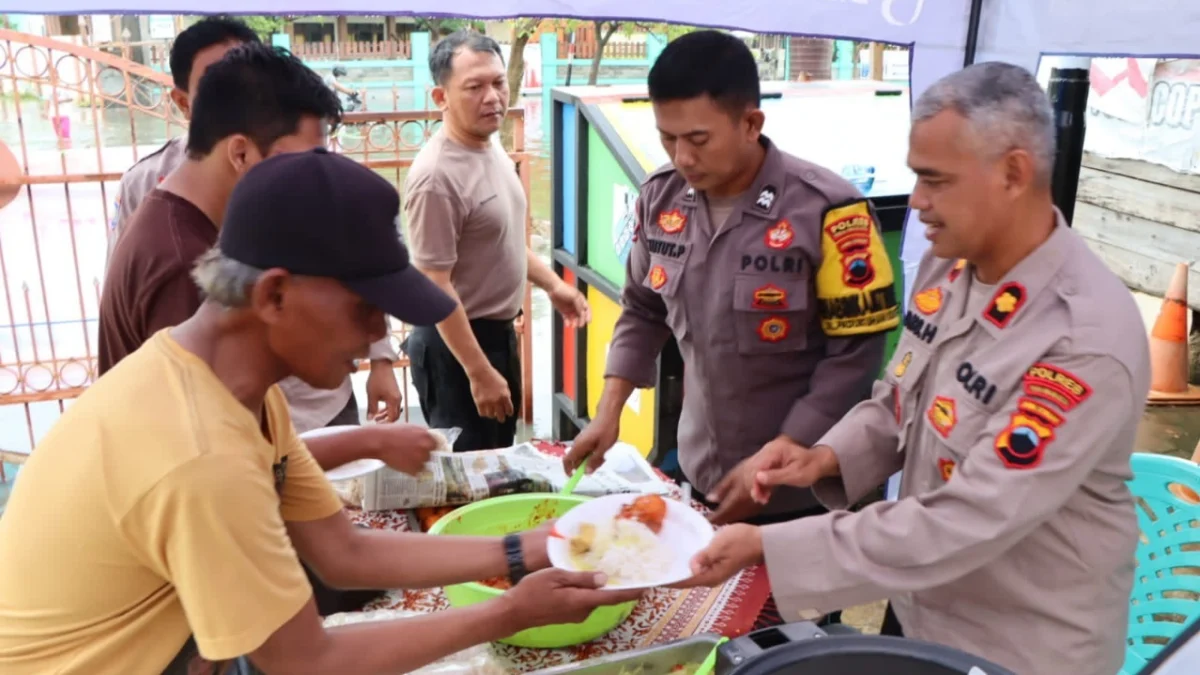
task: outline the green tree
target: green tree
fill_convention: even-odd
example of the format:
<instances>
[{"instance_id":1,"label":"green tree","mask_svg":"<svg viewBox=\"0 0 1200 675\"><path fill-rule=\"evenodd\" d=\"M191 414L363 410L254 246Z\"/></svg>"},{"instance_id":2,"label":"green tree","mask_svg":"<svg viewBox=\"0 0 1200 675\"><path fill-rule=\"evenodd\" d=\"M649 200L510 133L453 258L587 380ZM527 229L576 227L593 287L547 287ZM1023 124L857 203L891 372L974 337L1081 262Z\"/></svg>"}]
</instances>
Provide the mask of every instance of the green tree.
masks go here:
<instances>
[{"instance_id":1,"label":"green tree","mask_svg":"<svg viewBox=\"0 0 1200 675\"><path fill-rule=\"evenodd\" d=\"M641 33L665 35L668 41L672 40L681 35L696 30L695 27L679 24L606 21L595 20L591 22L596 36L596 53L590 67L587 84L593 86L597 84L604 51L611 38L619 31L626 37L630 37L636 33Z\"/></svg>"},{"instance_id":2,"label":"green tree","mask_svg":"<svg viewBox=\"0 0 1200 675\"><path fill-rule=\"evenodd\" d=\"M542 20L538 18L520 18L509 21L510 27L510 38L509 42L511 46L507 72L510 105L517 105L520 99L520 91L524 78L525 65L524 52L526 46L536 31ZM503 123L501 133L502 141L505 147L511 147L513 135L513 119L506 117Z\"/></svg>"}]
</instances>

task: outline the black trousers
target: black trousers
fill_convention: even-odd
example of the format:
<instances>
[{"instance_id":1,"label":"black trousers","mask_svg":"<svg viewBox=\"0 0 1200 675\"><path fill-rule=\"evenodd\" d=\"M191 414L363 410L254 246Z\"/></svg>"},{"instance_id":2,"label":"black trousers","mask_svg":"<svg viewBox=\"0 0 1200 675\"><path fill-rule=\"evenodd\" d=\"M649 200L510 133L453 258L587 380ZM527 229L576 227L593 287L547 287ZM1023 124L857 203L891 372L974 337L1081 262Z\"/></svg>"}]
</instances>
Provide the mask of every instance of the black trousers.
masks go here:
<instances>
[{"instance_id":1,"label":"black trousers","mask_svg":"<svg viewBox=\"0 0 1200 675\"><path fill-rule=\"evenodd\" d=\"M413 381L426 422L433 428L459 427L463 431L454 445L454 451L482 450L512 446L514 440L522 396L520 358L515 329L511 320L470 320L472 332L489 362L507 381L513 402L514 415L502 422L481 417L478 413L466 372L445 343L435 327L416 327L401 347L409 355Z\"/></svg>"},{"instance_id":2,"label":"black trousers","mask_svg":"<svg viewBox=\"0 0 1200 675\"><path fill-rule=\"evenodd\" d=\"M341 612L359 611L367 604L387 592L382 590L343 590L332 588L324 583L307 564L302 564L312 588L318 612L322 616L327 616ZM357 401L352 391L350 398L345 408L325 426L354 425L361 424Z\"/></svg>"}]
</instances>

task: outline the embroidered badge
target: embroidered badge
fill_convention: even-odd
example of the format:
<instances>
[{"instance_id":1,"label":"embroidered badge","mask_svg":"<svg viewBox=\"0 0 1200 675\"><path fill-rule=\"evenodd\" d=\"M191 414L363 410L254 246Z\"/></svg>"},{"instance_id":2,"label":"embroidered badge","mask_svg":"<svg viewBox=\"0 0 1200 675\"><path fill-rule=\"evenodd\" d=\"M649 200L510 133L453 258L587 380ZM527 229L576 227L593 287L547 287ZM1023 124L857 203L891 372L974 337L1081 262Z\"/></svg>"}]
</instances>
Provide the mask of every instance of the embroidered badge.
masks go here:
<instances>
[{"instance_id":1,"label":"embroidered badge","mask_svg":"<svg viewBox=\"0 0 1200 675\"><path fill-rule=\"evenodd\" d=\"M937 312L941 307L943 300L943 293L941 287L933 287L924 290L913 296L913 303L922 314L931 315Z\"/></svg>"},{"instance_id":2,"label":"embroidered badge","mask_svg":"<svg viewBox=\"0 0 1200 675\"><path fill-rule=\"evenodd\" d=\"M670 211L660 213L657 220L658 226L665 232L669 234L675 234L681 232L685 225L687 218L679 209L674 209Z\"/></svg>"},{"instance_id":3,"label":"embroidered badge","mask_svg":"<svg viewBox=\"0 0 1200 675\"><path fill-rule=\"evenodd\" d=\"M1028 469L1037 467L1042 461L1046 449L1054 438L1054 427L1038 417L1018 409L1011 414L1009 424L997 435L994 445L997 454L1003 464L1010 469Z\"/></svg>"},{"instance_id":4,"label":"embroidered badge","mask_svg":"<svg viewBox=\"0 0 1200 675\"><path fill-rule=\"evenodd\" d=\"M956 464L953 460L940 458L937 461L938 469L943 481L948 482L953 474Z\"/></svg>"},{"instance_id":5,"label":"embroidered badge","mask_svg":"<svg viewBox=\"0 0 1200 675\"><path fill-rule=\"evenodd\" d=\"M951 269L948 275L948 281L952 283L958 278L965 267L967 261L964 259L959 259Z\"/></svg>"},{"instance_id":6,"label":"embroidered badge","mask_svg":"<svg viewBox=\"0 0 1200 675\"><path fill-rule=\"evenodd\" d=\"M771 283L754 290L752 305L754 309L786 309L788 306L787 292Z\"/></svg>"},{"instance_id":7,"label":"embroidered badge","mask_svg":"<svg viewBox=\"0 0 1200 675\"><path fill-rule=\"evenodd\" d=\"M1053 403L1065 412L1071 410L1089 397L1093 391L1089 385L1080 378L1065 370L1047 363L1038 362L1028 369L1023 379L1023 388L1026 395Z\"/></svg>"},{"instance_id":8,"label":"embroidered badge","mask_svg":"<svg viewBox=\"0 0 1200 675\"><path fill-rule=\"evenodd\" d=\"M795 234L793 228L787 220L781 220L766 231L764 239L767 247L778 250L786 248L792 244Z\"/></svg>"},{"instance_id":9,"label":"embroidered badge","mask_svg":"<svg viewBox=\"0 0 1200 675\"><path fill-rule=\"evenodd\" d=\"M668 282L667 274L664 268L660 265L654 265L649 272L649 280L651 288L655 290L661 289Z\"/></svg>"},{"instance_id":10,"label":"embroidered badge","mask_svg":"<svg viewBox=\"0 0 1200 675\"><path fill-rule=\"evenodd\" d=\"M1005 284L998 290L988 307L984 312L984 318L999 328L1004 329L1024 303L1027 295L1025 288L1018 282L1010 282Z\"/></svg>"},{"instance_id":11,"label":"embroidered badge","mask_svg":"<svg viewBox=\"0 0 1200 675\"><path fill-rule=\"evenodd\" d=\"M759 323L758 332L761 340L768 342L777 342L786 338L790 330L790 324L786 319L776 316L772 316L764 319Z\"/></svg>"},{"instance_id":12,"label":"embroidered badge","mask_svg":"<svg viewBox=\"0 0 1200 675\"><path fill-rule=\"evenodd\" d=\"M927 412L927 417L934 428L943 438L948 438L957 422L956 403L952 398L937 395Z\"/></svg>"},{"instance_id":13,"label":"embroidered badge","mask_svg":"<svg viewBox=\"0 0 1200 675\"><path fill-rule=\"evenodd\" d=\"M777 197L777 191L775 187L771 185L765 185L760 191L755 203L755 207L762 211L770 211Z\"/></svg>"},{"instance_id":14,"label":"embroidered badge","mask_svg":"<svg viewBox=\"0 0 1200 675\"><path fill-rule=\"evenodd\" d=\"M908 350L894 368L893 373L896 378L903 378L913 358L913 353Z\"/></svg>"},{"instance_id":15,"label":"embroidered badge","mask_svg":"<svg viewBox=\"0 0 1200 675\"><path fill-rule=\"evenodd\" d=\"M825 334L832 337L876 333L896 327L900 322L900 312L897 301L894 275L883 240L878 231L870 205L865 199L827 208L822 217L821 240L821 262L815 278L817 305Z\"/></svg>"},{"instance_id":16,"label":"embroidered badge","mask_svg":"<svg viewBox=\"0 0 1200 675\"><path fill-rule=\"evenodd\" d=\"M878 247L873 245L878 237L875 232L875 225L867 207L864 202L860 208L847 212L844 216L833 220L825 225L824 229L840 258L842 269L842 283L849 288L860 290L870 285L875 280L875 269L871 255L877 252Z\"/></svg>"}]
</instances>

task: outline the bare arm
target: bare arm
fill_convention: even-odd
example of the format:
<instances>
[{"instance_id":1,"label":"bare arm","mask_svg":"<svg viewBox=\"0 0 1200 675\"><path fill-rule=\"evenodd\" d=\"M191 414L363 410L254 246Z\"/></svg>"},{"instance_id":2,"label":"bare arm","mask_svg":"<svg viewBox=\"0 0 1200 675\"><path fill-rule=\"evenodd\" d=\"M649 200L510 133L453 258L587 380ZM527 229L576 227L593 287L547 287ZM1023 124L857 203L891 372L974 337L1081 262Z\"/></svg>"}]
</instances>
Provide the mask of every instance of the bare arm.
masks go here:
<instances>
[{"instance_id":1,"label":"bare arm","mask_svg":"<svg viewBox=\"0 0 1200 675\"><path fill-rule=\"evenodd\" d=\"M306 439L305 444L322 470L326 471L360 459L377 457L381 447L381 440L378 428L368 425L357 429Z\"/></svg>"},{"instance_id":2,"label":"bare arm","mask_svg":"<svg viewBox=\"0 0 1200 675\"><path fill-rule=\"evenodd\" d=\"M456 301L457 307L448 318L437 326L440 335L456 359L463 367L469 378L474 378L492 367L474 335L471 329L467 315L459 297L451 284L451 270L437 270L418 268L445 292Z\"/></svg>"},{"instance_id":3,"label":"bare arm","mask_svg":"<svg viewBox=\"0 0 1200 675\"><path fill-rule=\"evenodd\" d=\"M527 277L528 281L545 291L550 292L559 284L563 283L561 279L553 271L532 249L527 249Z\"/></svg>"},{"instance_id":4,"label":"bare arm","mask_svg":"<svg viewBox=\"0 0 1200 675\"><path fill-rule=\"evenodd\" d=\"M252 662L266 672L284 672L296 674L410 672L444 657L475 645L500 639L514 632L515 619L506 600L501 598L474 606L447 610L397 621L373 622L324 630L312 599L295 616L272 634L262 646L249 655Z\"/></svg>"},{"instance_id":5,"label":"bare arm","mask_svg":"<svg viewBox=\"0 0 1200 675\"><path fill-rule=\"evenodd\" d=\"M501 539L496 537L464 536L460 537L368 530L354 526L342 510L329 517L286 523L289 537L300 556L330 585L340 588L430 588L506 575L508 570ZM545 533L530 532L522 535L522 546L529 569L540 569L549 565L544 545Z\"/></svg>"}]
</instances>

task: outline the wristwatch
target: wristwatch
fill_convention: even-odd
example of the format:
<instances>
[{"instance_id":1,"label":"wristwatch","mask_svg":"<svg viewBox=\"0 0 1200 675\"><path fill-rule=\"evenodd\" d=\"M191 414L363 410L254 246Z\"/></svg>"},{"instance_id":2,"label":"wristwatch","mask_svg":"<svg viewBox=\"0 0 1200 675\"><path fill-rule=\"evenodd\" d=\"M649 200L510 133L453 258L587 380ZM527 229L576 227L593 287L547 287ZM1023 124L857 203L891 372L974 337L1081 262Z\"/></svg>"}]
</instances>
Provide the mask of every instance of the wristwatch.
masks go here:
<instances>
[{"instance_id":1,"label":"wristwatch","mask_svg":"<svg viewBox=\"0 0 1200 675\"><path fill-rule=\"evenodd\" d=\"M520 582L528 573L523 556L521 538L519 534L515 533L511 533L503 536L503 543L509 574L509 579L514 586Z\"/></svg>"}]
</instances>

